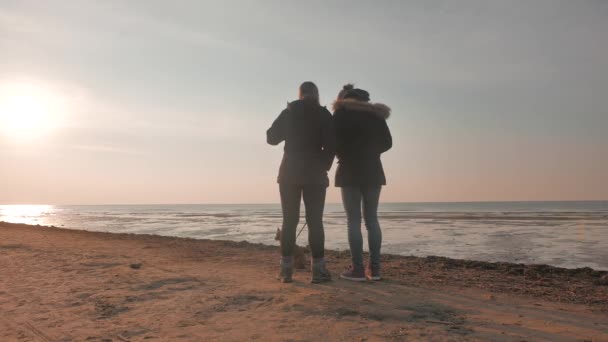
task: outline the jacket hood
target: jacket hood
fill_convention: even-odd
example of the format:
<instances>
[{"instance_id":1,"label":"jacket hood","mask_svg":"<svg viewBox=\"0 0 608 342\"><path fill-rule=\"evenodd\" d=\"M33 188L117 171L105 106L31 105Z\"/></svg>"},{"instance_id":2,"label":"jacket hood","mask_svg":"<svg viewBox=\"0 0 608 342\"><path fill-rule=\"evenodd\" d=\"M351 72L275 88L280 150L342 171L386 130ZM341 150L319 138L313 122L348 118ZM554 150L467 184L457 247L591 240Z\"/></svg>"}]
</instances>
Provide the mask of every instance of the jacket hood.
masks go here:
<instances>
[{"instance_id":1,"label":"jacket hood","mask_svg":"<svg viewBox=\"0 0 608 342\"><path fill-rule=\"evenodd\" d=\"M352 99L341 99L335 101L333 105L334 112L341 109L356 111L370 112L386 120L390 117L391 109L387 106L383 104L379 103L373 103L360 101Z\"/></svg>"}]
</instances>

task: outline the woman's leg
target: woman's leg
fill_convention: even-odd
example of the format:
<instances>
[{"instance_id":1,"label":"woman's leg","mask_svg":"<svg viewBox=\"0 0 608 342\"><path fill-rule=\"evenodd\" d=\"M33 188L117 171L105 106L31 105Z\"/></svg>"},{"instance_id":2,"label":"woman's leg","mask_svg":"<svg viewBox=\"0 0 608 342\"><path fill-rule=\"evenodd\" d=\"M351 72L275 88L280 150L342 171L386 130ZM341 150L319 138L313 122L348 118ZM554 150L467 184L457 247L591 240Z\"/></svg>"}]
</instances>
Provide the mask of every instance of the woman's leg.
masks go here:
<instances>
[{"instance_id":1,"label":"woman's leg","mask_svg":"<svg viewBox=\"0 0 608 342\"><path fill-rule=\"evenodd\" d=\"M285 184L279 184L280 190L281 204L283 216L283 221L281 235L281 253L283 257L289 257L293 256L294 248L296 237L296 230L299 222L301 194L302 192L301 186Z\"/></svg>"},{"instance_id":2,"label":"woman's leg","mask_svg":"<svg viewBox=\"0 0 608 342\"><path fill-rule=\"evenodd\" d=\"M325 241L323 222L322 223L325 202L326 188L324 185L308 185L304 187L303 194L306 213L306 220L308 224L308 234L312 257L311 266L311 283L318 283L325 282L331 280L331 274L326 267L324 257L324 239Z\"/></svg>"},{"instance_id":3,"label":"woman's leg","mask_svg":"<svg viewBox=\"0 0 608 342\"><path fill-rule=\"evenodd\" d=\"M363 270L363 240L361 232L361 189L357 186L353 186L349 187L342 187L341 189L342 199L347 218L348 234L348 238L350 247L352 263L353 268L359 270Z\"/></svg>"},{"instance_id":4,"label":"woman's leg","mask_svg":"<svg viewBox=\"0 0 608 342\"><path fill-rule=\"evenodd\" d=\"M376 266L379 270L380 262L380 254L382 242L382 234L380 225L378 219L378 214L377 214L381 190L381 186L362 187L363 199L363 208L365 224L368 232L368 238L370 257L370 263L372 267Z\"/></svg>"},{"instance_id":5,"label":"woman's leg","mask_svg":"<svg viewBox=\"0 0 608 342\"><path fill-rule=\"evenodd\" d=\"M308 227L308 238L312 256L314 258L324 258L324 242L325 238L324 234L323 217L326 193L326 187L322 185L306 185L303 190L303 198L305 206L306 220Z\"/></svg>"}]
</instances>

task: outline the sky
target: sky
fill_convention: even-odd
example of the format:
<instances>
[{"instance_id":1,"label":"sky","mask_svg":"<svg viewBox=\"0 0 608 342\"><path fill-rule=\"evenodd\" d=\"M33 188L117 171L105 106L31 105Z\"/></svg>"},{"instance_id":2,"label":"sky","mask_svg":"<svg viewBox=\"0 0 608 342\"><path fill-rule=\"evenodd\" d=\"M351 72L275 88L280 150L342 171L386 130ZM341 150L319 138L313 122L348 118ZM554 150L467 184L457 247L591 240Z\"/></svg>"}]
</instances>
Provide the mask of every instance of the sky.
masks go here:
<instances>
[{"instance_id":1,"label":"sky","mask_svg":"<svg viewBox=\"0 0 608 342\"><path fill-rule=\"evenodd\" d=\"M383 190L383 202L562 200L608 200L608 1L490 1L174 1L0 0L0 204L275 203L279 201L276 177L283 148L266 145L265 131L288 102L296 99L299 83L313 80L320 88L321 102L329 107L344 83L350 82L370 92L372 101L388 104L394 112L388 122L394 138L394 148L382 156L389 184ZM339 202L339 190L329 187L328 202Z\"/></svg>"}]
</instances>

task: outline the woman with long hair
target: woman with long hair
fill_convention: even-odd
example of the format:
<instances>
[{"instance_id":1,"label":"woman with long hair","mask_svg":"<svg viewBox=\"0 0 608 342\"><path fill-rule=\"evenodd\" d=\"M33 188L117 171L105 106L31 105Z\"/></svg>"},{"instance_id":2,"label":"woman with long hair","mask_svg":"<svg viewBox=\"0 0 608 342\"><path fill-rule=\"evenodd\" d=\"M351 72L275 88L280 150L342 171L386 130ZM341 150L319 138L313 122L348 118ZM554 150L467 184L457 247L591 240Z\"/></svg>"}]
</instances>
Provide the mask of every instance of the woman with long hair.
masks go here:
<instances>
[{"instance_id":1,"label":"woman with long hair","mask_svg":"<svg viewBox=\"0 0 608 342\"><path fill-rule=\"evenodd\" d=\"M267 132L267 142L272 145L277 145L284 141L284 153L279 172L278 179L283 217L281 237L281 257L279 278L283 282L291 282L293 273L293 259L297 228L300 214L300 204L303 197L308 228L308 238L312 256L311 267L312 275L311 282L318 283L331 280L331 274L326 268L324 256L324 229L322 220L325 202L326 190L329 184L327 173L331 167L335 154L335 133L331 113L319 104L319 90L313 82L303 82L299 89L299 99L288 104L287 108L283 110Z\"/></svg>"},{"instance_id":2,"label":"woman with long hair","mask_svg":"<svg viewBox=\"0 0 608 342\"><path fill-rule=\"evenodd\" d=\"M336 150L338 161L335 183L337 187L341 187L341 192L343 203L347 217L348 235L352 261L350 269L341 274L341 278L356 281L366 281L366 276L372 280L380 280L380 253L382 241L382 234L377 213L382 185L386 185L386 179L381 160L381 154L389 150L392 146L392 137L386 121L390 114L390 108L382 104L370 102L370 96L368 92L348 84L343 88L334 104L334 123L336 131ZM368 233L369 257L367 272L364 266L363 255L363 240L361 230L362 216Z\"/></svg>"}]
</instances>

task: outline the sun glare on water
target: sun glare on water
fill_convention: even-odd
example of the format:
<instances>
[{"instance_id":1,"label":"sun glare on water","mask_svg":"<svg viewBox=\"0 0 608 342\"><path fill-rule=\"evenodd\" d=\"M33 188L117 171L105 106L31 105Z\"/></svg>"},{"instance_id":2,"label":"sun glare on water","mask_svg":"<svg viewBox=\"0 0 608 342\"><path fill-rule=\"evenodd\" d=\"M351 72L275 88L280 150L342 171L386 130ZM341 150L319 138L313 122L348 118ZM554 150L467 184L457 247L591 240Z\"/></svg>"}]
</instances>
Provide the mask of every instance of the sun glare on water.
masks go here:
<instances>
[{"instance_id":1,"label":"sun glare on water","mask_svg":"<svg viewBox=\"0 0 608 342\"><path fill-rule=\"evenodd\" d=\"M42 86L29 83L20 83L16 84L0 84L0 135L10 138L13 140L24 141L40 138L49 133L58 125L65 109L61 98L50 90Z\"/></svg>"},{"instance_id":2,"label":"sun glare on water","mask_svg":"<svg viewBox=\"0 0 608 342\"><path fill-rule=\"evenodd\" d=\"M53 206L49 205L0 205L0 221L4 221L13 223L36 224L44 224L44 217L53 212Z\"/></svg>"}]
</instances>

